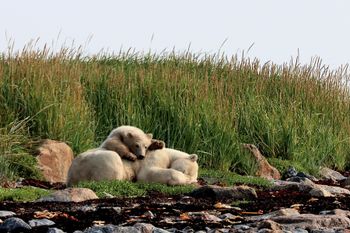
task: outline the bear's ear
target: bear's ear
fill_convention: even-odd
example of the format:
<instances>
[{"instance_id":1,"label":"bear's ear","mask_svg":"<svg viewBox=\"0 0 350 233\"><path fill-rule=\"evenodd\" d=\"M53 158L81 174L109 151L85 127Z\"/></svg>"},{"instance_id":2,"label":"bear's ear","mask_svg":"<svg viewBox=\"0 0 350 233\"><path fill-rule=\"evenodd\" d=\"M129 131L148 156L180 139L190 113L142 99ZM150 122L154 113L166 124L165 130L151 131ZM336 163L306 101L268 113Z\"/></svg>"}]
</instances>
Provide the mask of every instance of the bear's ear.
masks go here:
<instances>
[{"instance_id":1,"label":"bear's ear","mask_svg":"<svg viewBox=\"0 0 350 233\"><path fill-rule=\"evenodd\" d=\"M196 154L191 154L189 158L191 161L196 162L198 159L198 155Z\"/></svg>"},{"instance_id":2,"label":"bear's ear","mask_svg":"<svg viewBox=\"0 0 350 233\"><path fill-rule=\"evenodd\" d=\"M153 139L151 140L151 144L148 148L148 150L154 150L161 149L165 147L165 142L161 140Z\"/></svg>"},{"instance_id":3,"label":"bear's ear","mask_svg":"<svg viewBox=\"0 0 350 233\"><path fill-rule=\"evenodd\" d=\"M127 132L127 137L129 138L133 138L135 136L133 134L129 132L128 134Z\"/></svg>"},{"instance_id":4,"label":"bear's ear","mask_svg":"<svg viewBox=\"0 0 350 233\"><path fill-rule=\"evenodd\" d=\"M150 139L154 138L153 137L153 134L149 133L145 135Z\"/></svg>"}]
</instances>

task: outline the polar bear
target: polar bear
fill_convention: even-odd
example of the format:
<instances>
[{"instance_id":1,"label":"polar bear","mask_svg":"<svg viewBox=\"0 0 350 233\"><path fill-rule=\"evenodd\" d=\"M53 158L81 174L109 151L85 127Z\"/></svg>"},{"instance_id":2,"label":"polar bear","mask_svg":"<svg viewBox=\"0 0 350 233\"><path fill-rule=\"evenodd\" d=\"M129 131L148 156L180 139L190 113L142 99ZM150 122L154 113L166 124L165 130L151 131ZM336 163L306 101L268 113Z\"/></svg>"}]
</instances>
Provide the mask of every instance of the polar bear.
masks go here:
<instances>
[{"instance_id":1,"label":"polar bear","mask_svg":"<svg viewBox=\"0 0 350 233\"><path fill-rule=\"evenodd\" d=\"M166 148L147 152L146 158L143 160L137 160L133 162L128 160L122 159L116 152L99 148L90 150L79 155L74 159L67 176L67 186L71 186L76 184L81 181L85 181L116 180L126 180L130 181L135 180L143 182L155 182L172 185L177 185L188 184L196 182L198 174L197 154L190 155L184 152L172 149Z\"/></svg>"},{"instance_id":2,"label":"polar bear","mask_svg":"<svg viewBox=\"0 0 350 233\"><path fill-rule=\"evenodd\" d=\"M101 144L100 148L117 152L122 159L127 159L133 161L137 159L144 159L148 147L156 140L152 140L152 134L147 134L139 128L132 126L124 125L112 130L106 140ZM163 148L165 144L159 144L158 147Z\"/></svg>"},{"instance_id":3,"label":"polar bear","mask_svg":"<svg viewBox=\"0 0 350 233\"><path fill-rule=\"evenodd\" d=\"M147 157L145 161L141 167L137 175L137 181L141 182L154 183L159 183L171 185L179 185L195 183L197 182L198 174L198 164L197 162L198 156L195 154L188 155L183 152L167 148L162 150L154 151L151 155L147 155Z\"/></svg>"}]
</instances>

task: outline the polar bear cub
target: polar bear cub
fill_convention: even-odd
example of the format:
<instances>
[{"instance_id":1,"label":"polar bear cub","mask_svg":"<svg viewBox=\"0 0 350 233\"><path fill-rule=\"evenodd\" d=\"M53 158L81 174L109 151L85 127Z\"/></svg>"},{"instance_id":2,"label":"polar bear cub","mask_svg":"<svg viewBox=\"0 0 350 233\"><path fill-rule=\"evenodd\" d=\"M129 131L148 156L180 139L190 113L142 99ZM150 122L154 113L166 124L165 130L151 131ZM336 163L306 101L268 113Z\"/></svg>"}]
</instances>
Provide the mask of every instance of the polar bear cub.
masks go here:
<instances>
[{"instance_id":1,"label":"polar bear cub","mask_svg":"<svg viewBox=\"0 0 350 233\"><path fill-rule=\"evenodd\" d=\"M149 146L152 144L152 134L147 134L139 128L132 126L125 125L119 127L112 130L106 140L101 144L100 148L117 152L121 156L119 157L133 161L137 159L143 159Z\"/></svg>"},{"instance_id":2,"label":"polar bear cub","mask_svg":"<svg viewBox=\"0 0 350 233\"><path fill-rule=\"evenodd\" d=\"M152 183L153 182L171 185L177 185L188 184L197 182L198 174L198 165L197 161L198 157L196 154L188 154L184 152L178 150L167 148L162 149L148 152L146 158L143 162L137 175L137 181L144 182Z\"/></svg>"}]
</instances>

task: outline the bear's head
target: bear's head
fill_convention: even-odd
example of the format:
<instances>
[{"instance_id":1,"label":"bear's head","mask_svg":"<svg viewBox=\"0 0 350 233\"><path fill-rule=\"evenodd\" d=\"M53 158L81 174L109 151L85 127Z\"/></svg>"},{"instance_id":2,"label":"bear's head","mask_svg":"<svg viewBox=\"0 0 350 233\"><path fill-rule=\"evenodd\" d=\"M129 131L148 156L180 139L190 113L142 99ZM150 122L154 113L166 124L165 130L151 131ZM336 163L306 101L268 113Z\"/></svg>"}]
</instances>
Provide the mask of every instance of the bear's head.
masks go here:
<instances>
[{"instance_id":1,"label":"bear's head","mask_svg":"<svg viewBox=\"0 0 350 233\"><path fill-rule=\"evenodd\" d=\"M183 173L189 177L189 183L195 183L197 182L198 174L198 165L197 161L198 159L198 155L194 154L191 154L189 158L180 158L173 161L170 167L171 168L179 171Z\"/></svg>"},{"instance_id":2,"label":"bear's head","mask_svg":"<svg viewBox=\"0 0 350 233\"><path fill-rule=\"evenodd\" d=\"M134 133L128 132L130 133L127 133L126 137L122 138L122 140L128 147L132 153L136 155L138 159L144 159L148 148L152 143L153 142L152 139L153 135L151 134L142 134Z\"/></svg>"}]
</instances>

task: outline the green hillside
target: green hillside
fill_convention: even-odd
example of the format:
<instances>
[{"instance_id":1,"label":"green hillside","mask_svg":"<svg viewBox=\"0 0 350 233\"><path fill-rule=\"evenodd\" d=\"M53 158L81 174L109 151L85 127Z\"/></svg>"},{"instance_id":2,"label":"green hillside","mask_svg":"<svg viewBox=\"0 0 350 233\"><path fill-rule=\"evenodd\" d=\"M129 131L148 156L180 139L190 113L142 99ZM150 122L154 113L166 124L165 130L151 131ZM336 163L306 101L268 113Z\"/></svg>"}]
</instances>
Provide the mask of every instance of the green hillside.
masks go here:
<instances>
[{"instance_id":1,"label":"green hillside","mask_svg":"<svg viewBox=\"0 0 350 233\"><path fill-rule=\"evenodd\" d=\"M261 64L258 60L252 60L238 56L230 58L222 56L210 56L187 53L181 54L146 54L127 52L116 55L99 55L92 57L84 57L74 49L63 49L58 54L46 49L39 50L25 49L19 53L3 52L0 59L0 170L3 176L15 177L21 171L30 176L35 175L24 156L31 152L33 143L42 137L65 141L71 146L76 154L98 145L107 136L111 129L124 124L134 125L165 141L167 146L198 154L200 165L205 168L236 172L242 174L254 174L255 165L247 152L242 151L241 143L254 143L274 165L295 164L312 173L316 172L320 165L342 170L350 167L350 111L349 92L345 85L349 75L346 69L331 71L317 59L304 66L295 61L289 64L277 65L270 63Z\"/></svg>"}]
</instances>

